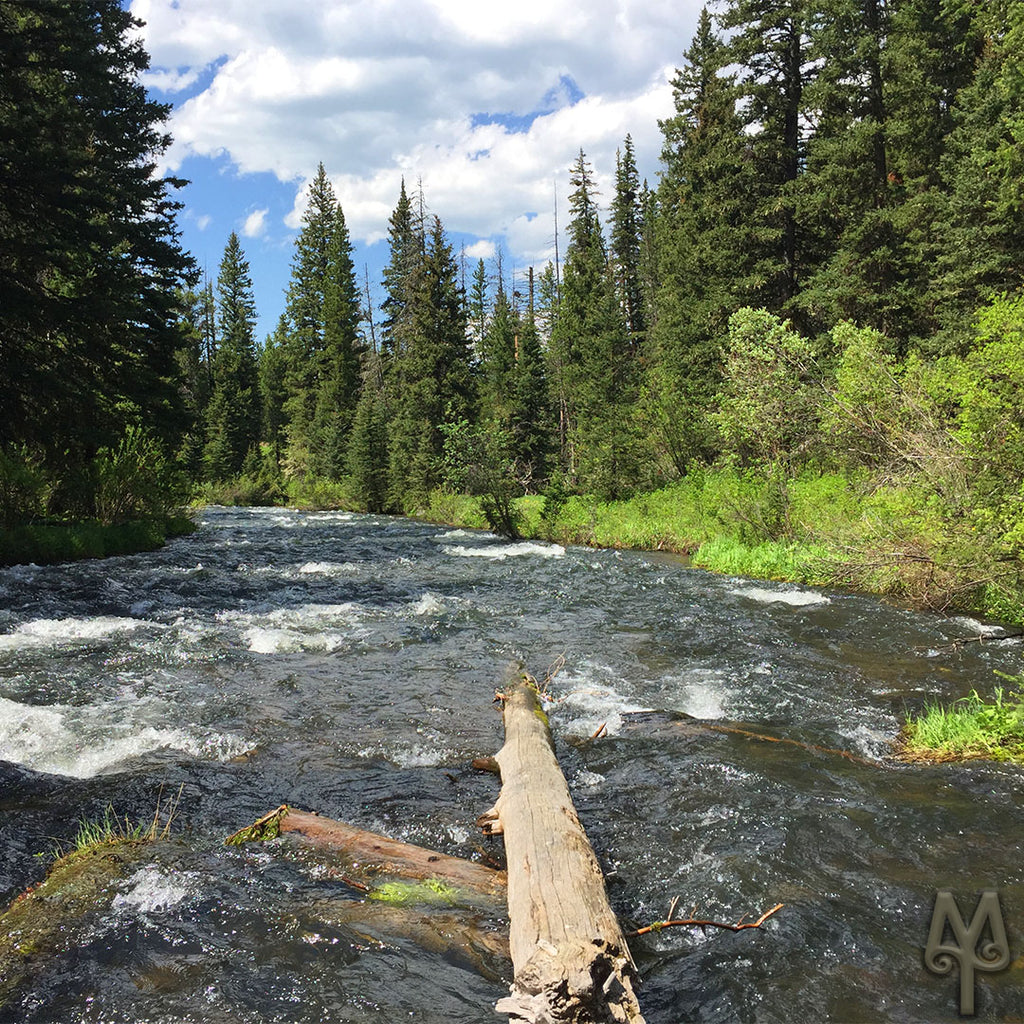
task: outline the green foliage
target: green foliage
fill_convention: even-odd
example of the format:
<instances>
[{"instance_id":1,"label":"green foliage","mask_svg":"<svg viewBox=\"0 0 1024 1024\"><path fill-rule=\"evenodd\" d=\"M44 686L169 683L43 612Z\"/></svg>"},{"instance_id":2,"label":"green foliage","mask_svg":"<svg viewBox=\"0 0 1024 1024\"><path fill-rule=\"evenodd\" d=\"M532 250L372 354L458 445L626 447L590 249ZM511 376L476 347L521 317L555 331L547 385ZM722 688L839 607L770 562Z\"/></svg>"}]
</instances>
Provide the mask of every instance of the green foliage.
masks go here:
<instances>
[{"instance_id":1,"label":"green foliage","mask_svg":"<svg viewBox=\"0 0 1024 1024\"><path fill-rule=\"evenodd\" d=\"M7 530L40 517L43 513L46 494L46 482L43 474L34 462L26 449L17 450L12 447L9 451L0 450L0 528Z\"/></svg>"},{"instance_id":2,"label":"green foliage","mask_svg":"<svg viewBox=\"0 0 1024 1024\"><path fill-rule=\"evenodd\" d=\"M902 736L904 756L910 759L961 760L976 758L1024 762L1024 694L1017 692L1006 693L1002 687L996 687L992 700L984 700L975 690L947 707L936 703L928 704L920 716L907 715ZM1024 678L1003 676L1019 687Z\"/></svg>"},{"instance_id":3,"label":"green foliage","mask_svg":"<svg viewBox=\"0 0 1024 1024\"><path fill-rule=\"evenodd\" d=\"M165 517L183 508L188 498L188 486L182 471L168 460L159 441L144 428L130 426L116 448L105 448L100 450L95 461L96 485L96 513L103 525L117 524L146 517Z\"/></svg>"},{"instance_id":4,"label":"green foliage","mask_svg":"<svg viewBox=\"0 0 1024 1024\"><path fill-rule=\"evenodd\" d=\"M749 309L739 310L730 320L730 331L723 386L717 409L711 418L719 430L726 453L744 466L780 467L784 472L813 458L818 437L817 422L821 394L810 344L793 330L790 324L765 311Z\"/></svg>"},{"instance_id":5,"label":"green foliage","mask_svg":"<svg viewBox=\"0 0 1024 1024\"><path fill-rule=\"evenodd\" d=\"M181 343L180 296L194 274L194 263L179 245L174 192L182 182L153 173L170 140L163 129L171 108L149 100L140 74L149 65L133 15L117 0L55 0L49 3L0 4L0 168L0 223L4 240L0 257L0 449L27 444L51 480L83 474L97 447L114 445L126 426L138 419L174 450L187 426L175 357ZM56 486L50 496L55 507L68 492Z\"/></svg>"},{"instance_id":6,"label":"green foliage","mask_svg":"<svg viewBox=\"0 0 1024 1024\"><path fill-rule=\"evenodd\" d=\"M511 434L494 421L478 426L463 420L444 425L444 474L447 485L456 490L479 496L481 511L491 529L504 536L515 539L520 536L521 517L515 501L524 491L515 478L514 442Z\"/></svg>"}]
</instances>

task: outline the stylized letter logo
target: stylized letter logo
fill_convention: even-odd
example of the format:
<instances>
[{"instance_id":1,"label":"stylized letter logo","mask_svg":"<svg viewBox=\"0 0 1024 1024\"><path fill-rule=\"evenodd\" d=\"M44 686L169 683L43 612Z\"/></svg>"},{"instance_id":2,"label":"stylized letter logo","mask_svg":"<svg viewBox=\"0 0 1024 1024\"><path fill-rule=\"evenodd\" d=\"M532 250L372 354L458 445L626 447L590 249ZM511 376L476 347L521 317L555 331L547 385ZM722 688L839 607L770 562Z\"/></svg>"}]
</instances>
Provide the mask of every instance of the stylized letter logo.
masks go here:
<instances>
[{"instance_id":1,"label":"stylized letter logo","mask_svg":"<svg viewBox=\"0 0 1024 1024\"><path fill-rule=\"evenodd\" d=\"M937 893L924 959L925 967L932 973L943 975L951 973L955 957L960 967L960 1014L972 1016L975 1012L974 969L991 972L1005 969L1011 960L997 892L989 889L982 893L969 926L965 925L956 902L950 891L943 890ZM954 940L952 944L943 942L947 924L951 928ZM989 927L990 939L979 946L986 923Z\"/></svg>"}]
</instances>

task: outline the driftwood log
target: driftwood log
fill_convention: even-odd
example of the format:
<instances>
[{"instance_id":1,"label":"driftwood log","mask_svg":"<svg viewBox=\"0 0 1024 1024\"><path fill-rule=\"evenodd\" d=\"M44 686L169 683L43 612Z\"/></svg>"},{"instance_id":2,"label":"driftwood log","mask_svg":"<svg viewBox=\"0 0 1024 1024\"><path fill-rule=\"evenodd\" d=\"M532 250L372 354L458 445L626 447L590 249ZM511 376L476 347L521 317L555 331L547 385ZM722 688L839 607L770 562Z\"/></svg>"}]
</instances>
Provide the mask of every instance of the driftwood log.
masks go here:
<instances>
[{"instance_id":1,"label":"driftwood log","mask_svg":"<svg viewBox=\"0 0 1024 1024\"><path fill-rule=\"evenodd\" d=\"M619 923L609 905L600 866L578 818L555 755L551 733L533 680L522 674L508 684L502 694L505 741L496 758L503 783L498 801L478 822L487 834L503 834L507 860L510 951L515 975L510 996L500 1000L495 1008L513 1021L531 1024L610 1024L617 1021L644 1024L635 993L636 970Z\"/></svg>"},{"instance_id":2,"label":"driftwood log","mask_svg":"<svg viewBox=\"0 0 1024 1024\"><path fill-rule=\"evenodd\" d=\"M313 813L282 805L226 839L229 845L289 836L299 841L304 848L321 858L326 872L363 889L393 880L439 881L476 900L487 903L504 900L506 885L505 873L478 863L400 841Z\"/></svg>"}]
</instances>

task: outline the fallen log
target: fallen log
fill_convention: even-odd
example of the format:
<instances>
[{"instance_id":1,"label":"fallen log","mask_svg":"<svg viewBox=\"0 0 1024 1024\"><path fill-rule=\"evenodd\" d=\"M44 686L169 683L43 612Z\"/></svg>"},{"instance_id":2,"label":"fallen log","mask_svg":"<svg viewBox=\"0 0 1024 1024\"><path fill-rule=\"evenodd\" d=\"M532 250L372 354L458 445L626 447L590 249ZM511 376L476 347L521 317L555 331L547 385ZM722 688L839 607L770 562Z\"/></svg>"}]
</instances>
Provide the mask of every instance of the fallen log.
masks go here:
<instances>
[{"instance_id":1,"label":"fallen log","mask_svg":"<svg viewBox=\"0 0 1024 1024\"><path fill-rule=\"evenodd\" d=\"M414 880L441 883L471 902L500 903L505 898L506 882L505 873L481 864L389 838L346 823L282 805L228 837L225 843L232 845L290 836L300 841L303 848L315 855L327 875L337 877L357 889L374 891L389 882Z\"/></svg>"},{"instance_id":2,"label":"fallen log","mask_svg":"<svg viewBox=\"0 0 1024 1024\"><path fill-rule=\"evenodd\" d=\"M502 693L505 741L496 758L503 782L496 805L478 821L487 834L503 834L508 868L509 946L515 974L510 996L497 1002L497 1012L510 1014L510 1020L530 1024L610 1024L614 1022L644 1023L635 994L636 970L621 929L607 899L602 872L578 818L556 757L547 718L541 707L535 681L521 674Z\"/></svg>"},{"instance_id":3,"label":"fallen log","mask_svg":"<svg viewBox=\"0 0 1024 1024\"><path fill-rule=\"evenodd\" d=\"M342 822L282 805L226 838L229 845L284 839L281 853L314 871L319 878L334 878L361 894L363 898L319 900L309 908L320 922L345 928L371 942L401 940L456 961L461 960L483 977L494 980L507 975L509 952L504 930L495 920L505 918L506 873L481 864L394 839Z\"/></svg>"}]
</instances>

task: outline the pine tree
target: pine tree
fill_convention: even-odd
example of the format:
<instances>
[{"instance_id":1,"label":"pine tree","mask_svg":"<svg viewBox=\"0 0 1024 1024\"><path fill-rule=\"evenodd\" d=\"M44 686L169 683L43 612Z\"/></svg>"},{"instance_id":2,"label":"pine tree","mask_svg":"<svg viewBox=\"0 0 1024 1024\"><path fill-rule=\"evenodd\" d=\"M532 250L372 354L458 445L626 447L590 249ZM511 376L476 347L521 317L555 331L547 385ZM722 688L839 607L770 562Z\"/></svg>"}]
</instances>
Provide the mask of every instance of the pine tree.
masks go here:
<instances>
[{"instance_id":1,"label":"pine tree","mask_svg":"<svg viewBox=\"0 0 1024 1024\"><path fill-rule=\"evenodd\" d=\"M287 371L288 459L294 472L303 473L313 468L317 446L315 423L317 401L322 378L325 347L325 311L330 275L330 252L336 221L336 196L321 162L308 188L307 206L303 214L301 230L296 240L285 310L288 326L286 351Z\"/></svg>"},{"instance_id":2,"label":"pine tree","mask_svg":"<svg viewBox=\"0 0 1024 1024\"><path fill-rule=\"evenodd\" d=\"M524 319L516 317L516 361L511 383L511 401L508 416L508 428L511 435L512 456L517 466L519 478L528 491L537 489L548 476L553 429L544 354L531 305Z\"/></svg>"},{"instance_id":3,"label":"pine tree","mask_svg":"<svg viewBox=\"0 0 1024 1024\"><path fill-rule=\"evenodd\" d=\"M408 293L414 272L422 260L424 251L421 239L415 228L412 208L403 179L399 199L389 221L389 237L390 259L383 276L383 283L386 295L381 307L384 317L382 328L382 352L385 358L385 375L389 370L390 359L400 355L404 342L404 333L407 326L406 312L409 301Z\"/></svg>"},{"instance_id":4,"label":"pine tree","mask_svg":"<svg viewBox=\"0 0 1024 1024\"><path fill-rule=\"evenodd\" d=\"M389 512L393 508L389 494L389 459L388 404L379 354L373 352L367 360L364 378L353 421L348 448L347 467L353 492L368 512Z\"/></svg>"},{"instance_id":5,"label":"pine tree","mask_svg":"<svg viewBox=\"0 0 1024 1024\"><path fill-rule=\"evenodd\" d=\"M337 480L344 472L348 437L357 403L360 378L360 358L365 349L359 331L361 315L358 286L356 282L350 237L341 206L337 204L328 248L323 313L324 346L318 383L313 428L316 447L313 469Z\"/></svg>"},{"instance_id":6,"label":"pine tree","mask_svg":"<svg viewBox=\"0 0 1024 1024\"><path fill-rule=\"evenodd\" d=\"M797 292L800 282L803 238L799 235L793 190L805 157L804 92L813 77L807 31L808 3L804 0L727 0L720 22L730 33L726 64L740 65L746 124L750 131L750 155L755 171L757 261L755 265L757 300L772 309L784 309Z\"/></svg>"},{"instance_id":7,"label":"pine tree","mask_svg":"<svg viewBox=\"0 0 1024 1024\"><path fill-rule=\"evenodd\" d=\"M615 193L611 209L610 251L617 296L623 314L633 347L638 350L642 347L646 331L646 318L640 274L643 213L641 206L639 179L631 136L627 134L621 150L617 151Z\"/></svg>"},{"instance_id":8,"label":"pine tree","mask_svg":"<svg viewBox=\"0 0 1024 1024\"><path fill-rule=\"evenodd\" d=\"M483 418L494 420L507 427L517 353L517 320L509 300L499 268L497 292L492 313L486 325L480 347L480 387L481 413Z\"/></svg>"},{"instance_id":9,"label":"pine tree","mask_svg":"<svg viewBox=\"0 0 1024 1024\"><path fill-rule=\"evenodd\" d=\"M179 295L192 282L194 263L181 249L175 217L181 205L172 196L181 181L154 175L155 166L170 140L163 128L171 109L149 100L138 76L149 64L135 29L139 22L116 0L54 0L46 3L0 4L0 200L0 446L28 443L58 476L86 479L86 465L100 446L115 446L128 425L143 425L175 450L188 425L178 384ZM53 509L89 514L89 494L56 489Z\"/></svg>"},{"instance_id":10,"label":"pine tree","mask_svg":"<svg viewBox=\"0 0 1024 1024\"><path fill-rule=\"evenodd\" d=\"M559 410L562 469L571 484L612 498L626 493L635 481L637 466L636 438L630 410L637 399L637 364L630 347L628 333L616 296L596 207L594 185L585 154L581 151L572 171L571 216L560 303L550 342L552 381Z\"/></svg>"},{"instance_id":11,"label":"pine tree","mask_svg":"<svg viewBox=\"0 0 1024 1024\"><path fill-rule=\"evenodd\" d=\"M673 79L675 115L660 123L663 135L662 172L655 205L645 226L648 264L647 280L653 291L653 316L645 352L648 430L674 473L683 474L689 462L708 453L708 434L704 427L704 414L719 385L722 350L732 312L761 293L760 267L765 252L756 209L758 189L750 139L736 110L738 91L733 77L724 70L731 56L715 33L706 7L682 66Z\"/></svg>"},{"instance_id":12,"label":"pine tree","mask_svg":"<svg viewBox=\"0 0 1024 1024\"><path fill-rule=\"evenodd\" d=\"M267 338L260 353L258 369L262 411L262 437L268 446L275 465L280 468L287 438L286 432L287 420L285 409L288 395L287 388L287 347L288 331L286 317L282 314L274 333Z\"/></svg>"},{"instance_id":13,"label":"pine tree","mask_svg":"<svg viewBox=\"0 0 1024 1024\"><path fill-rule=\"evenodd\" d=\"M246 457L259 443L261 408L253 335L255 320L255 305L249 268L236 233L232 231L220 264L217 282L220 341L213 365L213 392L206 411L207 437L204 459L208 479L223 480L240 473Z\"/></svg>"},{"instance_id":14,"label":"pine tree","mask_svg":"<svg viewBox=\"0 0 1024 1024\"><path fill-rule=\"evenodd\" d=\"M975 314L983 302L1002 293L1018 293L1024 281L1024 201L1021 184L1024 179L1024 9L1018 4L991 4L975 11L974 33L962 32L962 38L983 37L974 80L960 90L950 114L952 125L939 167L944 189L936 218L938 249L930 263L932 278L929 296L934 304L937 337L929 344L940 351L962 351L971 344Z\"/></svg>"},{"instance_id":15,"label":"pine tree","mask_svg":"<svg viewBox=\"0 0 1024 1024\"><path fill-rule=\"evenodd\" d=\"M468 316L473 344L478 348L482 343L486 329L488 309L487 277L485 264L483 259L479 259L474 269L473 280L469 293L467 303Z\"/></svg>"},{"instance_id":16,"label":"pine tree","mask_svg":"<svg viewBox=\"0 0 1024 1024\"><path fill-rule=\"evenodd\" d=\"M394 410L390 425L391 452L390 481L392 501L396 507L413 508L439 481L444 445L444 425L472 419L476 409L464 304L459 286L458 267L439 219L435 217L421 261L414 267L405 290L401 344L394 356Z\"/></svg>"}]
</instances>

